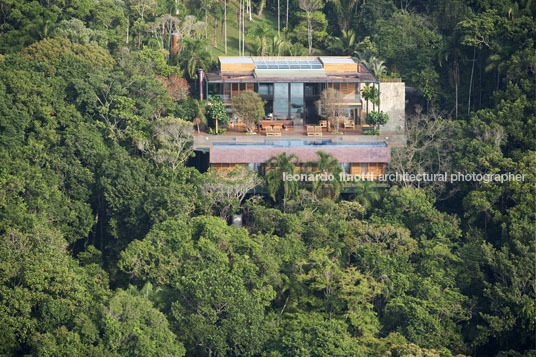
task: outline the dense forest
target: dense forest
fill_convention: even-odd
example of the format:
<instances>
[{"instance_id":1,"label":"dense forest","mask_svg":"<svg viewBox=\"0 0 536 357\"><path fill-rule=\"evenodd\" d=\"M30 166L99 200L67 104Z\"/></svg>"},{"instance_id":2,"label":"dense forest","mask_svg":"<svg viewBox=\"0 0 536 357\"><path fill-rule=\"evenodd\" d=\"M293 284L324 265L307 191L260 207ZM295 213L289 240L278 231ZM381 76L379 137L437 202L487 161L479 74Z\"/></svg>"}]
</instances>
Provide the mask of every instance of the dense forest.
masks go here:
<instances>
[{"instance_id":1,"label":"dense forest","mask_svg":"<svg viewBox=\"0 0 536 357\"><path fill-rule=\"evenodd\" d=\"M536 106L535 2L528 0L285 0L0 0L0 355L51 356L535 356ZM170 139L177 127L209 125L210 117L198 95L198 68L212 69L219 55L231 55L350 55L366 64L380 78L401 77L408 88L408 147L393 152L390 170L524 174L524 181L433 183L416 185L408 182L378 188L371 182L357 184L355 193L341 193L341 181L314 187L279 180L281 173L295 171L295 161L284 155L272 159L270 173L265 178L241 171L223 178L210 171L202 173L190 164L191 144ZM337 170L337 163L323 155L315 170ZM241 212L245 226L233 227L230 216ZM266 194L246 193L259 184Z\"/></svg>"}]
</instances>

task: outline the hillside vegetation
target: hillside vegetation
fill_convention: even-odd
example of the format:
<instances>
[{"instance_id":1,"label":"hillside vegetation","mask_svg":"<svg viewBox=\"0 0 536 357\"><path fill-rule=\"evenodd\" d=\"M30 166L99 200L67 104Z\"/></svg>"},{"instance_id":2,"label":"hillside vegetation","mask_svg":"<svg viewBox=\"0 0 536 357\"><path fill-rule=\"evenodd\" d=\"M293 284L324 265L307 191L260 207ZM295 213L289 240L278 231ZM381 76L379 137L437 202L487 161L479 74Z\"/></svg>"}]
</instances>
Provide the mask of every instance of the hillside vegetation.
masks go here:
<instances>
[{"instance_id":1,"label":"hillside vegetation","mask_svg":"<svg viewBox=\"0 0 536 357\"><path fill-rule=\"evenodd\" d=\"M213 110L197 99L197 68L211 69L224 50L224 2L163 0L2 0L0 10L0 355L13 356L436 356L535 356L536 106L535 2L502 0L376 1L319 0L251 1L252 22L245 12L245 55L350 55L363 62L379 77L401 77L411 90L408 105L408 148L393 149L390 172L525 175L521 181L393 182L379 189L374 182L361 182L346 194L340 181L312 185L281 181L282 173L298 173L298 162L287 154L272 158L266 178L244 169L222 174L198 171L191 163L192 128L214 126ZM228 1L228 55L238 55L237 1ZM338 161L322 152L317 163L306 163L312 173L341 171ZM244 227L229 225L233 214L242 214ZM172 33L181 34L175 54L172 50ZM263 195L246 194L251 188L260 186Z\"/></svg>"}]
</instances>

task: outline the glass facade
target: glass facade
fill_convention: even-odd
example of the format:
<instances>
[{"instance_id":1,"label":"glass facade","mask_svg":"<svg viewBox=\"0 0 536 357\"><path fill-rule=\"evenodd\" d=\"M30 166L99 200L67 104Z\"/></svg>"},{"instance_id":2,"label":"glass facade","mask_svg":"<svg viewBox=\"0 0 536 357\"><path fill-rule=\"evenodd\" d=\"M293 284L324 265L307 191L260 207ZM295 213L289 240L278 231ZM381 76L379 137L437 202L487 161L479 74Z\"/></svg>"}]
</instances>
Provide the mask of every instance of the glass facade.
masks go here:
<instances>
[{"instance_id":1,"label":"glass facade","mask_svg":"<svg viewBox=\"0 0 536 357\"><path fill-rule=\"evenodd\" d=\"M361 111L359 89L359 83L320 83L290 82L273 82L255 83L251 82L245 83L208 83L206 88L208 96L220 96L227 106L228 111L232 110L231 105L231 98L246 90L251 90L257 92L261 97L265 104L265 113L268 118L272 113L274 119L293 119L295 125L310 124L317 124L320 117L316 107L316 102L320 99L320 95L325 88L332 88L338 90L343 94L346 109L344 115L352 120L355 124L360 125L360 115Z\"/></svg>"},{"instance_id":2,"label":"glass facade","mask_svg":"<svg viewBox=\"0 0 536 357\"><path fill-rule=\"evenodd\" d=\"M291 118L296 119L303 118L304 106L304 83L290 83L290 114Z\"/></svg>"},{"instance_id":3,"label":"glass facade","mask_svg":"<svg viewBox=\"0 0 536 357\"><path fill-rule=\"evenodd\" d=\"M307 96L318 96L321 94L323 85L320 83L305 83L304 86L304 94Z\"/></svg>"},{"instance_id":4,"label":"glass facade","mask_svg":"<svg viewBox=\"0 0 536 357\"><path fill-rule=\"evenodd\" d=\"M273 112L274 116L280 118L287 118L289 110L289 83L274 83L274 91Z\"/></svg>"},{"instance_id":5,"label":"glass facade","mask_svg":"<svg viewBox=\"0 0 536 357\"><path fill-rule=\"evenodd\" d=\"M262 96L265 95L273 95L274 87L273 83L259 83L258 86L258 94Z\"/></svg>"}]
</instances>

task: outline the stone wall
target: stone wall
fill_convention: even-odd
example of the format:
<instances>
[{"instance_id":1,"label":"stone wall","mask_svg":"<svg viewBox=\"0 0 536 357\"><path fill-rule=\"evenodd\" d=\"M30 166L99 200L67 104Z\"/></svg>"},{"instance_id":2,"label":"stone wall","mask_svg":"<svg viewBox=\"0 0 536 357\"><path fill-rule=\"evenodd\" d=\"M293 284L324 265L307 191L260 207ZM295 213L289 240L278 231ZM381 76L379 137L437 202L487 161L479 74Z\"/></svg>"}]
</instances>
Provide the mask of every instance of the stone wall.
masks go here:
<instances>
[{"instance_id":1,"label":"stone wall","mask_svg":"<svg viewBox=\"0 0 536 357\"><path fill-rule=\"evenodd\" d=\"M387 79L389 80L382 80L380 84L380 110L388 114L389 116L389 121L386 125L381 127L382 134L384 133L403 134L405 131L405 84L399 80ZM363 100L362 118L363 122L366 115L366 101ZM373 105L371 102L368 103L369 111L373 111Z\"/></svg>"},{"instance_id":2,"label":"stone wall","mask_svg":"<svg viewBox=\"0 0 536 357\"><path fill-rule=\"evenodd\" d=\"M386 125L381 127L381 131L387 133L387 132L402 133L405 131L405 83L401 82L385 82L381 81L380 86L380 110L388 114L389 116L389 121Z\"/></svg>"}]
</instances>

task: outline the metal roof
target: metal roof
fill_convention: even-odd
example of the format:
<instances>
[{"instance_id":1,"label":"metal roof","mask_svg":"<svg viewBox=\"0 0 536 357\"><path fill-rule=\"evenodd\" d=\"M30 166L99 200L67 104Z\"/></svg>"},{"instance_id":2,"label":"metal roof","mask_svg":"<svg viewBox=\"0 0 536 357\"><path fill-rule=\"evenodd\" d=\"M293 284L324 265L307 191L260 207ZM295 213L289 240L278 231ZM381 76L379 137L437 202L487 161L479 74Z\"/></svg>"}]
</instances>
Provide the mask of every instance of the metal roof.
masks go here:
<instances>
[{"instance_id":1,"label":"metal roof","mask_svg":"<svg viewBox=\"0 0 536 357\"><path fill-rule=\"evenodd\" d=\"M219 61L222 63L229 63L236 64L249 63L249 64L253 63L253 61L251 57L219 57Z\"/></svg>"},{"instance_id":2,"label":"metal roof","mask_svg":"<svg viewBox=\"0 0 536 357\"><path fill-rule=\"evenodd\" d=\"M295 58L289 57L291 58L278 58L274 59L258 58L254 58L253 61L255 64L255 68L261 70L289 70L287 69L298 70L323 69L322 63L317 59L307 59Z\"/></svg>"},{"instance_id":3,"label":"metal roof","mask_svg":"<svg viewBox=\"0 0 536 357\"><path fill-rule=\"evenodd\" d=\"M334 64L351 64L356 63L351 57L347 58L341 57L319 57L320 59L323 63Z\"/></svg>"}]
</instances>

